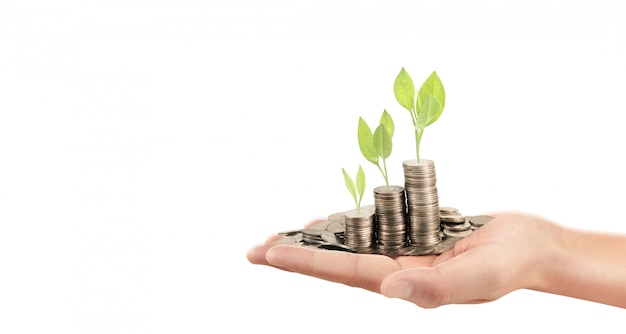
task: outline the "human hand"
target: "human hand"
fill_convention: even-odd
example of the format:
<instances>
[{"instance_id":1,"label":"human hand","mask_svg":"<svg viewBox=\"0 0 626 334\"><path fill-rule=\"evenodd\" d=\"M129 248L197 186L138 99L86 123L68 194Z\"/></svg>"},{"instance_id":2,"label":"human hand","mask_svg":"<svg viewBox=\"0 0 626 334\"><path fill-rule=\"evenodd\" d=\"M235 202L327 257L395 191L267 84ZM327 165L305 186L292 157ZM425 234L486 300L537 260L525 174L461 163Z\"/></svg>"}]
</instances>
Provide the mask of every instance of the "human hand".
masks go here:
<instances>
[{"instance_id":1,"label":"human hand","mask_svg":"<svg viewBox=\"0 0 626 334\"><path fill-rule=\"evenodd\" d=\"M554 252L554 241L560 231L558 226L542 218L515 212L489 214L495 218L468 237L457 242L453 248L439 255L389 257L382 255L359 254L272 244L276 237L248 252L248 260L252 263L272 266L277 268L372 291L393 298L402 298L424 308L432 308L447 304L478 303L496 300L514 290L524 288L534 288L541 285L543 267L547 262L545 255Z\"/></svg>"}]
</instances>

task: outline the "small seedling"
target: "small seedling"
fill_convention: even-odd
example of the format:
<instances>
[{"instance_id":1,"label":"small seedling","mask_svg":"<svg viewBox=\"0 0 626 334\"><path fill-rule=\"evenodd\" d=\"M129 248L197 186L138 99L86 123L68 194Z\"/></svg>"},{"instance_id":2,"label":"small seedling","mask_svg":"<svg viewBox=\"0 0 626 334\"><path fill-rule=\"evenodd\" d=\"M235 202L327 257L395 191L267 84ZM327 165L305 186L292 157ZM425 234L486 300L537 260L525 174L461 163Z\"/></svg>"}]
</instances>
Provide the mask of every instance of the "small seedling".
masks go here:
<instances>
[{"instance_id":1,"label":"small seedling","mask_svg":"<svg viewBox=\"0 0 626 334\"><path fill-rule=\"evenodd\" d=\"M435 71L426 79L417 93L411 77L403 67L397 76L394 83L394 95L399 104L410 112L414 126L415 134L417 161L420 162L420 143L425 128L436 121L442 113L445 105L445 92L441 81Z\"/></svg>"},{"instance_id":2,"label":"small seedling","mask_svg":"<svg viewBox=\"0 0 626 334\"><path fill-rule=\"evenodd\" d=\"M373 133L372 132L369 126L362 117L359 118L358 131L358 140L360 149L363 156L370 162L377 166L383 177L387 187L389 186L387 169L386 164L386 160L390 155L392 151L392 139L394 131L394 123L389 113L385 109L381 116L379 124ZM381 159L383 163L383 168L380 164Z\"/></svg>"},{"instance_id":3,"label":"small seedling","mask_svg":"<svg viewBox=\"0 0 626 334\"><path fill-rule=\"evenodd\" d=\"M360 209L361 201L363 197L365 191L366 185L365 175L360 165L356 175L356 184L347 172L342 167L342 171L344 178L345 184L348 190L354 199L356 206L358 215L360 215Z\"/></svg>"}]
</instances>

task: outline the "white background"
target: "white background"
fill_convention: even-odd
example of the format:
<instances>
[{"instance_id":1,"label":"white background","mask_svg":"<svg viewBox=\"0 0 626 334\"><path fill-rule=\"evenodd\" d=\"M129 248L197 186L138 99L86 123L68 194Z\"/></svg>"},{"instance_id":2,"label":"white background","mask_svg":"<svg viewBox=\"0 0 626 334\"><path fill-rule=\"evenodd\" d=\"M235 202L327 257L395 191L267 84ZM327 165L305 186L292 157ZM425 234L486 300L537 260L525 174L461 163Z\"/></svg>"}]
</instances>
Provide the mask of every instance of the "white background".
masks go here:
<instances>
[{"instance_id":1,"label":"white background","mask_svg":"<svg viewBox=\"0 0 626 334\"><path fill-rule=\"evenodd\" d=\"M403 184L401 161L415 157L410 117L395 101L392 87L396 75L403 65L419 85L434 70L444 82L448 100L443 115L423 134L422 157L436 162L440 205L458 207L465 215L510 209L532 212L569 226L626 233L624 210L624 123L626 80L626 6L619 0L551 1L179 1L0 1L0 333L205 333L249 331L283 333L357 332L452 332L511 333L616 330L623 327L623 309L530 291L518 291L489 304L448 306L427 310L369 292L248 263L245 252L277 231L299 228L309 220L352 208L353 202L342 181L342 166L354 174L360 163L367 174L369 190L383 182L378 170L361 157L355 137L359 115L372 125L386 108L396 121L395 147L388 162L391 184ZM370 191L363 204L374 203Z\"/></svg>"}]
</instances>

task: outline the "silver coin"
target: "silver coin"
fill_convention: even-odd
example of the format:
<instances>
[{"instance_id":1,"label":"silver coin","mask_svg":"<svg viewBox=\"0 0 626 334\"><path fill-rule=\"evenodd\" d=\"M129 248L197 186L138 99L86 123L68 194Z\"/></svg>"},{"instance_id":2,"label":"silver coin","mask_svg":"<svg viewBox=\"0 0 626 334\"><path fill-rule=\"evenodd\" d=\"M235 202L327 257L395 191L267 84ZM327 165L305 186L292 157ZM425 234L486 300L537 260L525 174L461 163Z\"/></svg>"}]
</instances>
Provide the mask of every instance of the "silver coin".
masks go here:
<instances>
[{"instance_id":1,"label":"silver coin","mask_svg":"<svg viewBox=\"0 0 626 334\"><path fill-rule=\"evenodd\" d=\"M463 215L456 213L448 213L446 214L442 214L440 215L440 219L442 223L464 223L466 219Z\"/></svg>"},{"instance_id":2,"label":"silver coin","mask_svg":"<svg viewBox=\"0 0 626 334\"><path fill-rule=\"evenodd\" d=\"M459 211L460 210L454 207L439 207L440 214L449 214L458 213Z\"/></svg>"},{"instance_id":3,"label":"silver coin","mask_svg":"<svg viewBox=\"0 0 626 334\"><path fill-rule=\"evenodd\" d=\"M321 238L324 242L332 244L338 244L337 238L335 234L336 233L331 232L327 230L325 230L321 232Z\"/></svg>"},{"instance_id":4,"label":"silver coin","mask_svg":"<svg viewBox=\"0 0 626 334\"><path fill-rule=\"evenodd\" d=\"M301 240L300 238L288 237L283 237L273 242L276 244L290 244L292 245L301 242Z\"/></svg>"},{"instance_id":5,"label":"silver coin","mask_svg":"<svg viewBox=\"0 0 626 334\"><path fill-rule=\"evenodd\" d=\"M296 234L301 233L300 230L293 230L289 231L285 231L277 233L280 235L287 236L292 236Z\"/></svg>"},{"instance_id":6,"label":"silver coin","mask_svg":"<svg viewBox=\"0 0 626 334\"><path fill-rule=\"evenodd\" d=\"M472 225L467 221L461 224L457 224L443 223L442 226L445 230L447 230L455 232L459 232L471 229Z\"/></svg>"},{"instance_id":7,"label":"silver coin","mask_svg":"<svg viewBox=\"0 0 626 334\"><path fill-rule=\"evenodd\" d=\"M343 221L335 221L330 223L326 228L326 230L327 230L334 233L344 233L345 231L345 220Z\"/></svg>"},{"instance_id":8,"label":"silver coin","mask_svg":"<svg viewBox=\"0 0 626 334\"><path fill-rule=\"evenodd\" d=\"M455 238L463 238L467 237L471 235L473 231L471 229L463 231L458 232L447 230L444 229L443 232L446 237Z\"/></svg>"},{"instance_id":9,"label":"silver coin","mask_svg":"<svg viewBox=\"0 0 626 334\"><path fill-rule=\"evenodd\" d=\"M337 221L344 221L345 219L345 212L341 211L343 212L332 213L334 214L329 215L327 219L332 222Z\"/></svg>"},{"instance_id":10,"label":"silver coin","mask_svg":"<svg viewBox=\"0 0 626 334\"><path fill-rule=\"evenodd\" d=\"M322 221L315 224L311 226L309 226L309 229L320 230L325 230L327 227L331 222L327 220L328 221Z\"/></svg>"},{"instance_id":11,"label":"silver coin","mask_svg":"<svg viewBox=\"0 0 626 334\"><path fill-rule=\"evenodd\" d=\"M495 218L495 217L487 215L479 215L475 216L470 216L469 219L470 224L476 227L480 227L484 225Z\"/></svg>"}]
</instances>

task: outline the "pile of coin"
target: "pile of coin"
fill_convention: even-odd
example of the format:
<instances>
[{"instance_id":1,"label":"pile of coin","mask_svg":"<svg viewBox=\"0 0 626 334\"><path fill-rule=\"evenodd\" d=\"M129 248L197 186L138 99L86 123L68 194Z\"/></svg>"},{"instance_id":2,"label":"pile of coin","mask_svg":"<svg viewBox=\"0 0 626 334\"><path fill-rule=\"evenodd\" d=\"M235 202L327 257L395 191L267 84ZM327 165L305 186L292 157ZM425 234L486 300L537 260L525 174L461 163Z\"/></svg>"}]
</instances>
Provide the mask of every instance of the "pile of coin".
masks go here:
<instances>
[{"instance_id":1,"label":"pile of coin","mask_svg":"<svg viewBox=\"0 0 626 334\"><path fill-rule=\"evenodd\" d=\"M374 189L374 195L376 219L376 236L377 246L384 252L394 251L405 247L407 242L407 228L405 192L403 187L391 185L393 186L381 186Z\"/></svg>"},{"instance_id":2,"label":"pile of coin","mask_svg":"<svg viewBox=\"0 0 626 334\"><path fill-rule=\"evenodd\" d=\"M488 215L468 216L461 215L457 208L441 207L441 214L442 220L440 221L442 238L439 243L429 246L409 244L401 248L390 250L379 247L374 243L370 243L371 247L360 246L356 248L345 243L346 237L346 212L340 212L330 215L326 220L304 229L281 232L282 237L275 242L279 244L287 244L297 246L339 251L366 254L379 254L392 257L401 256L414 256L440 254L452 248L456 242L468 236L494 218ZM464 230L454 235L454 230L466 228L466 223L470 224L468 229ZM371 212L373 205L360 208ZM464 219L460 224L460 217ZM362 237L367 240L371 239Z\"/></svg>"},{"instance_id":3,"label":"pile of coin","mask_svg":"<svg viewBox=\"0 0 626 334\"><path fill-rule=\"evenodd\" d=\"M469 221L469 218L464 216L460 213L458 209L450 207L443 207L438 209L440 214L439 220L441 221L441 231L445 237L462 238L469 236L472 232L472 226Z\"/></svg>"},{"instance_id":4,"label":"pile of coin","mask_svg":"<svg viewBox=\"0 0 626 334\"><path fill-rule=\"evenodd\" d=\"M419 246L432 246L437 244L441 241L440 228L438 191L436 185L436 173L433 161L422 159L419 163L415 160L407 160L403 162L403 166L405 182L405 187L407 199L409 230L409 237L411 244Z\"/></svg>"},{"instance_id":5,"label":"pile of coin","mask_svg":"<svg viewBox=\"0 0 626 334\"><path fill-rule=\"evenodd\" d=\"M487 215L475 216L464 216L455 207L440 207L439 202L434 161L422 159L419 163L415 160L408 160L403 162L405 186L382 186L374 189L375 205L367 205L358 209L329 215L327 220L305 229L280 233L284 236L276 242L280 243L357 253L380 254L390 256L440 254L453 247L456 242L470 235L493 218Z\"/></svg>"}]
</instances>

